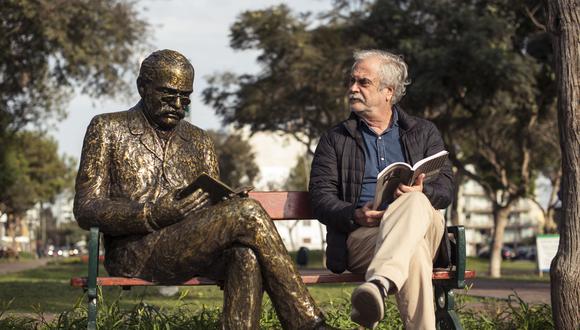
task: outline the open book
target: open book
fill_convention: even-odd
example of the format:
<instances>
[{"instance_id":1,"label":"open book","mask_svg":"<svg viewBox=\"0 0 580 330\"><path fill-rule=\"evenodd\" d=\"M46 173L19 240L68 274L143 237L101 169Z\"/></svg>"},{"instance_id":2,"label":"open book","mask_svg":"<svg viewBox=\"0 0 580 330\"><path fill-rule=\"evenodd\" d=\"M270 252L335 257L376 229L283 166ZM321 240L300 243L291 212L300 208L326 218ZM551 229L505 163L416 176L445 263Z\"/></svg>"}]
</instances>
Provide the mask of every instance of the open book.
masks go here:
<instances>
[{"instance_id":1,"label":"open book","mask_svg":"<svg viewBox=\"0 0 580 330\"><path fill-rule=\"evenodd\" d=\"M393 201L395 192L399 184L412 185L420 174L426 174L425 181L437 175L447 159L448 152L444 150L418 161L412 168L409 164L402 162L396 162L389 165L378 174L374 200L373 203L373 210L377 209L386 202L389 203Z\"/></svg>"},{"instance_id":2,"label":"open book","mask_svg":"<svg viewBox=\"0 0 580 330\"><path fill-rule=\"evenodd\" d=\"M213 205L230 198L234 196L239 196L246 197L249 191L253 190L255 187L242 187L235 189L233 189L226 184L217 179L214 178L205 173L202 173L189 185L179 190L176 194L176 199L182 199L196 191L196 190L201 188L203 191L208 193L211 201L211 205Z\"/></svg>"}]
</instances>

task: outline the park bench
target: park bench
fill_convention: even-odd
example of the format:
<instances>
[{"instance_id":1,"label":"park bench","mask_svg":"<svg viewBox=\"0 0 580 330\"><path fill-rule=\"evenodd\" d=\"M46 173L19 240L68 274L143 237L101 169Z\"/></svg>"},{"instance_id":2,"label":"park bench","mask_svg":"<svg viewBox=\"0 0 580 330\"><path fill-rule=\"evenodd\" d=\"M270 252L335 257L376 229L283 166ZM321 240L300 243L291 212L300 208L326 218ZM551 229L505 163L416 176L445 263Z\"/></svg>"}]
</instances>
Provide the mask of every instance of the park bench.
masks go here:
<instances>
[{"instance_id":1,"label":"park bench","mask_svg":"<svg viewBox=\"0 0 580 330\"><path fill-rule=\"evenodd\" d=\"M475 277L475 271L466 270L465 234L463 226L448 227L451 243L451 259L453 263L453 267L449 269L433 269L433 280L435 291L436 315L438 329L462 329L459 319L454 309L454 296L453 289L460 289L465 287L465 279L471 279ZM76 277L71 279L71 286L86 289L88 297L88 329L96 329L97 305L97 288L107 286L120 286L126 289L135 286L153 286L159 284L136 278L114 277L98 277L99 251L99 227L92 227L90 231L88 273L88 277ZM308 192L252 192L249 196L260 202L273 220L313 219ZM364 274L354 274L350 273L334 274L325 270L316 272L311 271L301 276L305 284L346 283L364 282ZM176 283L175 285L183 286L216 285L214 281L200 277L195 277L183 283Z\"/></svg>"}]
</instances>

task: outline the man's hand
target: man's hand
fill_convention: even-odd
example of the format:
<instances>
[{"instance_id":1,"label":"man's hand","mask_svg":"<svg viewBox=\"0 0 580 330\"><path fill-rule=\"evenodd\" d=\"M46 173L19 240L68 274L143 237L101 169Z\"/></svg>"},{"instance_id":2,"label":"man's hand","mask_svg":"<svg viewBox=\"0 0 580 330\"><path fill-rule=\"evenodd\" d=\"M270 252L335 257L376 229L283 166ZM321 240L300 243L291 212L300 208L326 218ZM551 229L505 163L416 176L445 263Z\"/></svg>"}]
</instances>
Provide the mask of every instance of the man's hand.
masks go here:
<instances>
[{"instance_id":1,"label":"man's hand","mask_svg":"<svg viewBox=\"0 0 580 330\"><path fill-rule=\"evenodd\" d=\"M151 206L150 215L152 221L152 225L158 229L165 227L178 222L186 217L190 214L203 208L210 204L209 194L200 189L198 189L191 194L181 199L175 199L175 192L170 192L159 198L156 203Z\"/></svg>"},{"instance_id":2,"label":"man's hand","mask_svg":"<svg viewBox=\"0 0 580 330\"><path fill-rule=\"evenodd\" d=\"M404 193L416 191L421 192L423 191L423 183L425 176L425 174L421 174L420 176L416 178L415 183L411 186L400 184L397 188L394 193L394 197L395 199L399 197Z\"/></svg>"},{"instance_id":3,"label":"man's hand","mask_svg":"<svg viewBox=\"0 0 580 330\"><path fill-rule=\"evenodd\" d=\"M382 217L385 211L371 210L372 202L368 202L361 208L356 208L354 215L354 221L361 226L368 227L374 227L379 226Z\"/></svg>"}]
</instances>

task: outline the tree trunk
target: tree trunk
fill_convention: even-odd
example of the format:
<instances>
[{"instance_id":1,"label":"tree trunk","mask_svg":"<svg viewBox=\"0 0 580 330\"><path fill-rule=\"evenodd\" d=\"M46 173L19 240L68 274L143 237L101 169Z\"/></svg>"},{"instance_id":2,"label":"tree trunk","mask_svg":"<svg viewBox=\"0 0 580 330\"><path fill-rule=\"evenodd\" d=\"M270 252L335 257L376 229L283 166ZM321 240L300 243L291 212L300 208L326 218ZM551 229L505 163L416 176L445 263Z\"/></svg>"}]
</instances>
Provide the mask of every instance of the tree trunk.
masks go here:
<instances>
[{"instance_id":1,"label":"tree trunk","mask_svg":"<svg viewBox=\"0 0 580 330\"><path fill-rule=\"evenodd\" d=\"M7 214L7 220L8 236L10 237L11 241L11 247L15 252L17 247L16 244L16 229L17 229L16 225L16 221L14 213L10 212L8 213Z\"/></svg>"},{"instance_id":2,"label":"tree trunk","mask_svg":"<svg viewBox=\"0 0 580 330\"><path fill-rule=\"evenodd\" d=\"M547 209L545 222L544 227L544 233L549 234L557 233L558 228L556 220L555 208L554 206L556 203L558 198L557 193L560 188L561 174L551 181L552 184L551 188L552 190L550 194L549 203Z\"/></svg>"},{"instance_id":3,"label":"tree trunk","mask_svg":"<svg viewBox=\"0 0 580 330\"><path fill-rule=\"evenodd\" d=\"M562 215L559 228L560 240L558 251L552 262L550 271L551 281L551 299L554 322L557 329L580 329L580 309L577 304L580 295L580 116L580 5L578 0L551 0L546 2L548 9L548 29L551 33L553 47L558 88L558 120L562 158L563 185L562 190Z\"/></svg>"},{"instance_id":4,"label":"tree trunk","mask_svg":"<svg viewBox=\"0 0 580 330\"><path fill-rule=\"evenodd\" d=\"M490 257L489 272L491 277L496 278L501 277L501 266L502 258L501 251L503 246L504 238L505 228L507 224L510 210L509 206L504 206L494 205L493 209L494 225L494 231L492 237L492 242L491 246Z\"/></svg>"}]
</instances>

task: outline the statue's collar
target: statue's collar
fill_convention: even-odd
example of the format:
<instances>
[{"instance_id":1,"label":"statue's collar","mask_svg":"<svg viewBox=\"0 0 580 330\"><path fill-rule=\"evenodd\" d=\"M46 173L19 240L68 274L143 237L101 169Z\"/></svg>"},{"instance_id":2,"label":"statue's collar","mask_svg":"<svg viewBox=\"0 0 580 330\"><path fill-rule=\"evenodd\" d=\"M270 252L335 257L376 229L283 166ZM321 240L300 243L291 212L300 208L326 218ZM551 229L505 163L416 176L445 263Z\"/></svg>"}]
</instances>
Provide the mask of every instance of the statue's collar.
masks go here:
<instances>
[{"instance_id":1,"label":"statue's collar","mask_svg":"<svg viewBox=\"0 0 580 330\"><path fill-rule=\"evenodd\" d=\"M148 131L155 134L153 127L151 127L144 114L141 102L140 102L128 111L128 126L131 133L135 135L141 135ZM183 119L177 125L175 133L185 141L190 141L192 137L187 134L187 130L185 129Z\"/></svg>"}]
</instances>

